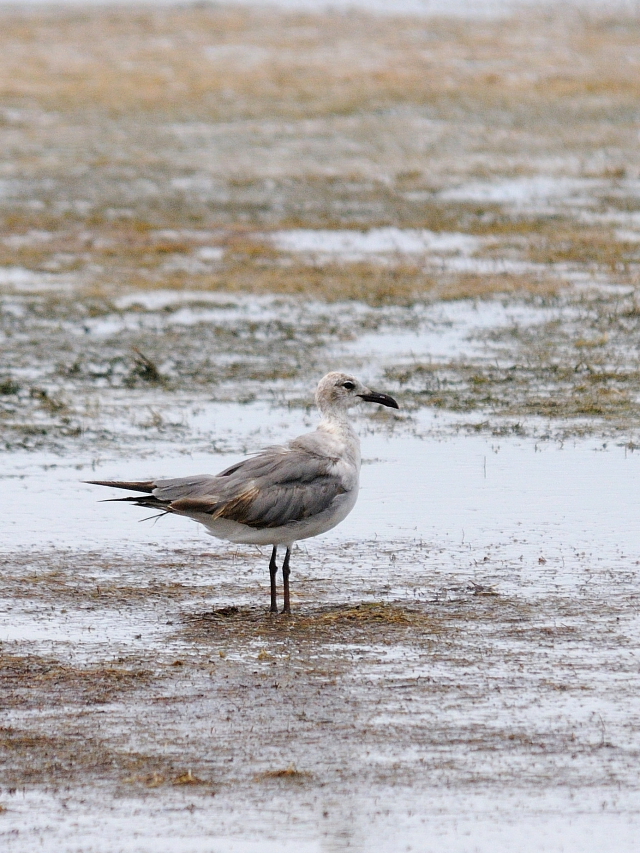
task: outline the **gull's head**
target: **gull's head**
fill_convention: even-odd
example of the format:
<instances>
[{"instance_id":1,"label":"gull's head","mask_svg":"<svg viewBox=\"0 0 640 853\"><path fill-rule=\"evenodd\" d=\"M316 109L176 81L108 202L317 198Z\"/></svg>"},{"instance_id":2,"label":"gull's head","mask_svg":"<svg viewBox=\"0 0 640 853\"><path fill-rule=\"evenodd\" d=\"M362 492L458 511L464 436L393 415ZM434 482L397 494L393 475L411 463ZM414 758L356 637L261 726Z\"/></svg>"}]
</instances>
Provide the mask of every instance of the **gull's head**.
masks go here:
<instances>
[{"instance_id":1,"label":"gull's head","mask_svg":"<svg viewBox=\"0 0 640 853\"><path fill-rule=\"evenodd\" d=\"M396 401L388 395L373 391L364 385L355 377L349 374L340 372L332 372L321 378L316 391L316 403L323 414L339 411L345 411L350 407L363 401L377 403L389 407L398 409L399 407Z\"/></svg>"}]
</instances>

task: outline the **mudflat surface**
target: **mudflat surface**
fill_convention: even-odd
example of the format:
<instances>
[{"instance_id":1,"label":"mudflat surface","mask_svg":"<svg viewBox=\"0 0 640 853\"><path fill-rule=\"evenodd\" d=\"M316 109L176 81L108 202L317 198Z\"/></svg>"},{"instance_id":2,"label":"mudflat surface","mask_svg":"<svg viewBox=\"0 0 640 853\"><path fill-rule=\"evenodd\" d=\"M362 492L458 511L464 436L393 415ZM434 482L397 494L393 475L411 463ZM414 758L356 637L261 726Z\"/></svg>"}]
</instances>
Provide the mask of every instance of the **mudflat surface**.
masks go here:
<instances>
[{"instance_id":1,"label":"mudflat surface","mask_svg":"<svg viewBox=\"0 0 640 853\"><path fill-rule=\"evenodd\" d=\"M8 851L256 851L559 851L636 850L639 829L638 498L640 171L637 140L638 14L590 8L474 18L217 7L118 8L0 10L0 142L6 155L0 166L0 437L3 501L0 552L0 840ZM268 616L268 549L225 545L178 517L138 523L146 511L97 501L114 495L82 480L216 472L251 451L314 427L314 383L329 369L348 369L400 401L401 411L363 411L354 417L363 445L362 491L355 512L336 530L293 551L293 616Z\"/></svg>"}]
</instances>

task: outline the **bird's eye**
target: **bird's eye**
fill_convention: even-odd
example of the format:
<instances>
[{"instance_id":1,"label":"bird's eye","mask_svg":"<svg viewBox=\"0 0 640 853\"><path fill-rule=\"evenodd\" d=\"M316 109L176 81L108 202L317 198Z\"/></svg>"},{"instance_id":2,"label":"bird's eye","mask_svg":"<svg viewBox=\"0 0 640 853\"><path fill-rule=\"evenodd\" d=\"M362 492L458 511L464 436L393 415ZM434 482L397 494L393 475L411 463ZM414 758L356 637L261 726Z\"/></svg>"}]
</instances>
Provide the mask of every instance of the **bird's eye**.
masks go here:
<instances>
[{"instance_id":1,"label":"bird's eye","mask_svg":"<svg viewBox=\"0 0 640 853\"><path fill-rule=\"evenodd\" d=\"M347 381L343 383L343 387L348 390L350 391L355 389L355 383L354 383L350 381Z\"/></svg>"}]
</instances>

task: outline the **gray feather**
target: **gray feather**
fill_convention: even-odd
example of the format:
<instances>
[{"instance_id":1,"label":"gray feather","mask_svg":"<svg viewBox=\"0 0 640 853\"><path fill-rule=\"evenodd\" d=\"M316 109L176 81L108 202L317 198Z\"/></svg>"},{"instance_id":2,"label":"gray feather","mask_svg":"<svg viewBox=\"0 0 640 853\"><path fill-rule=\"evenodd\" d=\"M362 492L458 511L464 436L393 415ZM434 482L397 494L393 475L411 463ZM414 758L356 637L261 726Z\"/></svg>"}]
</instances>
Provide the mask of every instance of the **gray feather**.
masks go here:
<instances>
[{"instance_id":1,"label":"gray feather","mask_svg":"<svg viewBox=\"0 0 640 853\"><path fill-rule=\"evenodd\" d=\"M171 511L184 514L201 513L238 522L257 529L278 527L316 515L328 509L334 500L347 491L340 479L332 473L334 460L305 446L309 443L298 440L287 447L271 447L225 470L216 476L203 475L155 481L152 493L157 502Z\"/></svg>"}]
</instances>

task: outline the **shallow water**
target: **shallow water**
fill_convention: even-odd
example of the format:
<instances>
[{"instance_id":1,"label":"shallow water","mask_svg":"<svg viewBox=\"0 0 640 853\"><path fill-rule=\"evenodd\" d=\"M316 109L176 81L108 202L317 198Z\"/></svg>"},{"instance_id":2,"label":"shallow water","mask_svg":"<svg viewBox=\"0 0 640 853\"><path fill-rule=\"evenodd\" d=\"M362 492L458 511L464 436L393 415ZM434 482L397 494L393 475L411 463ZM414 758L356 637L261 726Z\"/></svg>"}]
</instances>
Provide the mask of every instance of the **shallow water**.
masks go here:
<instances>
[{"instance_id":1,"label":"shallow water","mask_svg":"<svg viewBox=\"0 0 640 853\"><path fill-rule=\"evenodd\" d=\"M388 590L392 597L431 600L439 585L489 584L497 593L531 598L544 597L549 586L568 595L590 581L584 564L635 574L640 563L638 532L640 501L637 492L640 455L627 448L589 440L561 444L509 438L464 437L437 439L432 436L433 416L415 419L415 434L385 434L369 424L363 435L363 469L358 504L346 522L320 539L300 543L294 562L312 579L326 549L339 564L340 584L327 596L368 594L369 585L360 559L366 555L395 578ZM242 458L236 453L173 453L167 445L151 458L101 461L85 458L66 460L47 454L14 454L2 475L11 500L4 514L4 534L1 550L7 558L26 549L38 552L53 548L60 556L102 552L105 563L116 567L83 576L118 584L118 563L128 564L131 551L152 561L157 550L202 553L198 573L176 571L175 580L181 583L205 582L215 587L218 570L222 587L250 551L255 592L240 599L262 605L266 591L265 550L231 546L208 537L202 527L180 517L149 518L149 511L100 501L122 494L83 483L82 479L110 479L214 473ZM310 426L304 413L254 404L241 406L210 406L208 414L219 433L232 432L236 441L252 449L298 434ZM35 627L27 615L0 630L0 640L34 642L43 650L66 635L65 643L78 644L85 628L50 614ZM433 571L428 553L451 553L451 561ZM107 625L88 639L97 649L108 634ZM208 563L207 553L232 561L221 569ZM355 563L341 548L362 542ZM424 551L424 559L411 566L414 552Z\"/></svg>"},{"instance_id":2,"label":"shallow water","mask_svg":"<svg viewBox=\"0 0 640 853\"><path fill-rule=\"evenodd\" d=\"M510 438L463 437L446 440L429 439L432 415L414 421L415 436L376 435L371 425L363 439L364 467L359 504L349 519L350 536L392 538L397 530L418 531L420 535L456 535L465 528L471 537L496 535L523 523L531 533L541 525L558 526L558 539L567 538L578 546L589 530L598 541L618 542L623 550L636 541L638 502L634 497L640 455L623 447L590 441L560 444L538 443ZM147 527L123 523L126 518L134 520L130 506L94 506L89 496L104 497L96 489L81 482L83 478L143 479L148 476L175 476L216 471L238 460L237 454L182 453L172 456L167 447L152 459L99 463L85 457L68 461L49 454L14 454L8 461L2 475L13 496L5 515L7 536L1 545L4 551L23 546L96 547L118 546L119 541L143 543L149 536ZM261 404L211 405L205 416L220 434L233 431L240 444L253 443L254 449L279 438L291 437L308 428L310 420L300 411L283 411ZM156 529L161 534L189 528L184 520L167 518ZM112 526L107 513L119 512L118 539L114 539ZM416 497L409 502L402 498L406 493ZM61 524L60 509L66 521Z\"/></svg>"},{"instance_id":3,"label":"shallow water","mask_svg":"<svg viewBox=\"0 0 640 853\"><path fill-rule=\"evenodd\" d=\"M21 818L36 811L47 816L46 830L43 817L27 836L37 842L40 836L37 826L62 845L72 833L83 839L83 850L110 853L114 848L131 853L235 853L327 853L345 849L391 853L401 850L439 853L444 849L453 853L489 853L497 849L516 849L525 853L604 850L615 839L616 850L626 853L635 849L639 823L606 813L596 796L579 805L569 794L558 798L542 798L534 803L515 796L507 796L500 805L471 793L466 800L476 816L470 819L457 812L460 805L441 794L434 794L430 805L434 815L427 821L416 812L409 793L403 803L408 827L399 837L382 798L375 812L369 811L356 792L339 804L327 793L324 801L325 827L314 841L303 838L304 826L290 839L242 840L225 833L234 809L233 803L223 804L230 810L225 818L218 809L218 828L211 825L209 813L200 797L189 796L175 809L186 812L182 827L177 827L177 815L169 819L160 802L151 808L146 801L115 804L111 813L91 820L70 801L63 810L53 798L31 794L15 801ZM263 823L277 828L287 802L279 796L270 810L262 815ZM15 815L4 818L10 826L21 826ZM594 817L584 811L598 807L601 813Z\"/></svg>"}]
</instances>

